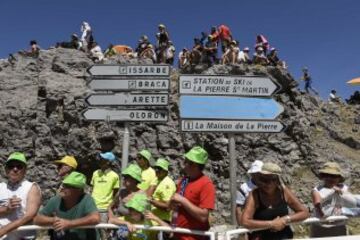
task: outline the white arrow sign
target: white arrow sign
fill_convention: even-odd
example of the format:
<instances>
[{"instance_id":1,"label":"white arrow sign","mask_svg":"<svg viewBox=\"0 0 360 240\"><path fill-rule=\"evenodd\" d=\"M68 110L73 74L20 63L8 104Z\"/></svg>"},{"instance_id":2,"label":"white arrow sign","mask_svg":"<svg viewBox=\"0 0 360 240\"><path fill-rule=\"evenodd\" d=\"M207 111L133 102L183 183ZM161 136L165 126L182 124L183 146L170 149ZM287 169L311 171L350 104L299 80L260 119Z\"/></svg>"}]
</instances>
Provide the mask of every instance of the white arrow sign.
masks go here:
<instances>
[{"instance_id":1,"label":"white arrow sign","mask_svg":"<svg viewBox=\"0 0 360 240\"><path fill-rule=\"evenodd\" d=\"M133 110L127 109L129 110L106 109L98 108L94 108L92 109L88 109L83 112L83 117L88 120L99 121L110 121L137 122L168 122L168 110L139 110L135 109Z\"/></svg>"},{"instance_id":2,"label":"white arrow sign","mask_svg":"<svg viewBox=\"0 0 360 240\"><path fill-rule=\"evenodd\" d=\"M168 106L168 94L164 93L146 94L118 93L114 94L92 94L86 98L86 102L91 106Z\"/></svg>"},{"instance_id":3,"label":"white arrow sign","mask_svg":"<svg viewBox=\"0 0 360 240\"><path fill-rule=\"evenodd\" d=\"M168 65L93 65L86 71L93 76L169 76L170 72L170 66Z\"/></svg>"},{"instance_id":4,"label":"white arrow sign","mask_svg":"<svg viewBox=\"0 0 360 240\"><path fill-rule=\"evenodd\" d=\"M136 90L147 91L151 91L168 90L169 88L169 79L92 79L88 84L88 85L91 89L96 91L99 90L106 90L117 91L122 90L129 91Z\"/></svg>"},{"instance_id":5,"label":"white arrow sign","mask_svg":"<svg viewBox=\"0 0 360 240\"><path fill-rule=\"evenodd\" d=\"M181 120L181 131L186 132L221 132L244 133L278 133L283 131L285 127L281 122L275 121L237 121L215 120L191 120L185 119L187 120Z\"/></svg>"},{"instance_id":6,"label":"white arrow sign","mask_svg":"<svg viewBox=\"0 0 360 240\"><path fill-rule=\"evenodd\" d=\"M179 90L180 94L205 95L240 96L270 96L276 92L280 88L277 84L268 77L256 76L232 76L190 75L181 75L179 82Z\"/></svg>"}]
</instances>

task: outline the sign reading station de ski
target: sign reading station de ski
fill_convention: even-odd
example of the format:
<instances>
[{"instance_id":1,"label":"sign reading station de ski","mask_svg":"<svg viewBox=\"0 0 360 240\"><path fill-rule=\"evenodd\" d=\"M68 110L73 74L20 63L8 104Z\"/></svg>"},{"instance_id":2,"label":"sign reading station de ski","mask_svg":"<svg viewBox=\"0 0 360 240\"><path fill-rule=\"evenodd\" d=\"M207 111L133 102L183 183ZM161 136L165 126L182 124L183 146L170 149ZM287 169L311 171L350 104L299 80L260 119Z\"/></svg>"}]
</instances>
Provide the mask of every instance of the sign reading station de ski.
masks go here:
<instances>
[{"instance_id":1,"label":"sign reading station de ski","mask_svg":"<svg viewBox=\"0 0 360 240\"><path fill-rule=\"evenodd\" d=\"M82 114L85 119L95 121L105 121L134 122L168 122L168 110L150 110L130 109L126 110L112 109L98 108L89 109L85 110Z\"/></svg>"},{"instance_id":2,"label":"sign reading station de ski","mask_svg":"<svg viewBox=\"0 0 360 240\"><path fill-rule=\"evenodd\" d=\"M94 65L90 67L89 67L87 71L92 77L103 76L162 76L166 77L170 75L170 66L168 65Z\"/></svg>"},{"instance_id":3,"label":"sign reading station de ski","mask_svg":"<svg viewBox=\"0 0 360 240\"><path fill-rule=\"evenodd\" d=\"M270 96L280 89L277 83L270 78L265 76L224 76L202 75L181 75L179 82L179 94L204 95L245 96L249 96L266 97Z\"/></svg>"},{"instance_id":4,"label":"sign reading station de ski","mask_svg":"<svg viewBox=\"0 0 360 240\"><path fill-rule=\"evenodd\" d=\"M259 121L253 120L249 121L245 121L237 120L239 121L217 120L186 120L182 119L184 120L180 120L181 127L181 131L186 132L227 132L232 133L230 132L247 133L278 133L283 131L285 127L281 122L275 121Z\"/></svg>"}]
</instances>

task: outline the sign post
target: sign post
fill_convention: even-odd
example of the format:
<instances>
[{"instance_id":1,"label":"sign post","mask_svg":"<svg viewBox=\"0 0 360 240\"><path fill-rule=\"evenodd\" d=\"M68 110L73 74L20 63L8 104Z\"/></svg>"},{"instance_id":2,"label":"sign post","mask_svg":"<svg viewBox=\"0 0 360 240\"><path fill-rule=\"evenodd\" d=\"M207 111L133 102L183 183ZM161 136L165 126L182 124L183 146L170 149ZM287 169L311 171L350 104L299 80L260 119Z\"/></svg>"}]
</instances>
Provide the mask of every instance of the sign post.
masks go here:
<instances>
[{"instance_id":1,"label":"sign post","mask_svg":"<svg viewBox=\"0 0 360 240\"><path fill-rule=\"evenodd\" d=\"M170 65L93 65L86 70L91 76L91 80L86 84L97 94L90 94L85 100L87 104L90 108L86 109L82 114L85 119L92 121L124 122L124 133L122 147L122 157L121 168L124 169L128 165L129 147L129 126L128 122L168 122L168 112L170 81L169 82L170 69Z\"/></svg>"},{"instance_id":2,"label":"sign post","mask_svg":"<svg viewBox=\"0 0 360 240\"><path fill-rule=\"evenodd\" d=\"M228 145L230 162L229 166L231 201L231 223L236 226L236 193L237 189L236 182L236 178L237 164L235 152L235 133L278 133L284 130L285 126L280 121L274 121L285 109L271 97L275 93L281 88L271 77L263 76L225 76L203 75L181 75L179 81L179 85L180 101L179 105L180 115L180 129L184 132L217 132L228 133L229 141Z\"/></svg>"}]
</instances>

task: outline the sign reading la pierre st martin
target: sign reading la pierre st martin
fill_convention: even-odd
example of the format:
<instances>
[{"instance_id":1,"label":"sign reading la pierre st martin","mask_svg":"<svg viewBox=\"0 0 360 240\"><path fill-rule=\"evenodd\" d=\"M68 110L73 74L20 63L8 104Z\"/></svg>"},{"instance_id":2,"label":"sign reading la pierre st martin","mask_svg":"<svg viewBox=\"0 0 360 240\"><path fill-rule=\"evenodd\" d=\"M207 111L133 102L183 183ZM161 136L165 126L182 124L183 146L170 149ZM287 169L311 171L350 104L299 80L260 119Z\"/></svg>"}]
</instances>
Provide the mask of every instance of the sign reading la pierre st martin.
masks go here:
<instances>
[{"instance_id":1,"label":"sign reading la pierre st martin","mask_svg":"<svg viewBox=\"0 0 360 240\"><path fill-rule=\"evenodd\" d=\"M179 90L180 94L205 95L248 96L266 97L270 96L276 92L279 88L278 84L269 77L259 76L223 76L201 75L181 75L179 82Z\"/></svg>"},{"instance_id":2,"label":"sign reading la pierre st martin","mask_svg":"<svg viewBox=\"0 0 360 240\"><path fill-rule=\"evenodd\" d=\"M100 120L129 122L164 122L168 121L169 88L170 84L169 81L170 69L170 65L93 65L86 71L91 75L91 79L88 83L88 86L97 93L89 95L85 100L88 106L94 108L89 108L83 112L83 117L88 120L98 121Z\"/></svg>"},{"instance_id":3,"label":"sign reading la pierre st martin","mask_svg":"<svg viewBox=\"0 0 360 240\"><path fill-rule=\"evenodd\" d=\"M259 133L277 133L283 131L285 127L281 122L275 120L284 110L283 106L270 97L280 88L276 82L269 77L259 76L233 76L181 75L179 82L180 103L179 103L181 132L206 132Z\"/></svg>"}]
</instances>

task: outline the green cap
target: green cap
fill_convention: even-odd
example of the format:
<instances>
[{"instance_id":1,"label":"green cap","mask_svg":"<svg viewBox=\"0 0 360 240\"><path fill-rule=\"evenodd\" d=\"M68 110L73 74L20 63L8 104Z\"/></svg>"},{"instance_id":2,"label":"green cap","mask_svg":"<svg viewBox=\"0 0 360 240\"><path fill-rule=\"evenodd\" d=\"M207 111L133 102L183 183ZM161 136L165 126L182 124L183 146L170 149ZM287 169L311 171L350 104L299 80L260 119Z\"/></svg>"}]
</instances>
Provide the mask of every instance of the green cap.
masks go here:
<instances>
[{"instance_id":1,"label":"green cap","mask_svg":"<svg viewBox=\"0 0 360 240\"><path fill-rule=\"evenodd\" d=\"M62 182L62 183L73 187L82 189L85 187L86 183L86 177L84 174L74 171L67 176L65 178Z\"/></svg>"},{"instance_id":2,"label":"green cap","mask_svg":"<svg viewBox=\"0 0 360 240\"><path fill-rule=\"evenodd\" d=\"M150 162L150 161L152 157L152 155L150 151L146 149L141 150L138 154L139 155L140 155L146 159Z\"/></svg>"},{"instance_id":3,"label":"green cap","mask_svg":"<svg viewBox=\"0 0 360 240\"><path fill-rule=\"evenodd\" d=\"M155 167L158 167L166 171L170 170L169 169L169 165L170 165L169 161L167 161L167 160L163 158L159 158L159 160L158 158L155 164Z\"/></svg>"},{"instance_id":4,"label":"green cap","mask_svg":"<svg viewBox=\"0 0 360 240\"><path fill-rule=\"evenodd\" d=\"M27 161L26 158L24 154L20 152L13 152L8 158L6 162L7 164L10 161L18 161L24 163L26 165L27 165Z\"/></svg>"},{"instance_id":5,"label":"green cap","mask_svg":"<svg viewBox=\"0 0 360 240\"><path fill-rule=\"evenodd\" d=\"M208 154L206 150L201 147L197 146L195 146L188 152L184 155L186 159L187 159L198 164L206 165L208 158Z\"/></svg>"},{"instance_id":6,"label":"green cap","mask_svg":"<svg viewBox=\"0 0 360 240\"><path fill-rule=\"evenodd\" d=\"M134 195L125 205L127 208L131 208L137 211L138 212L142 213L146 210L149 209L149 204L148 199L146 195L141 193L138 193Z\"/></svg>"},{"instance_id":7,"label":"green cap","mask_svg":"<svg viewBox=\"0 0 360 240\"><path fill-rule=\"evenodd\" d=\"M130 164L122 171L122 175L127 175L131 177L139 182L143 181L142 180L141 175L142 171L140 167L136 164Z\"/></svg>"}]
</instances>

